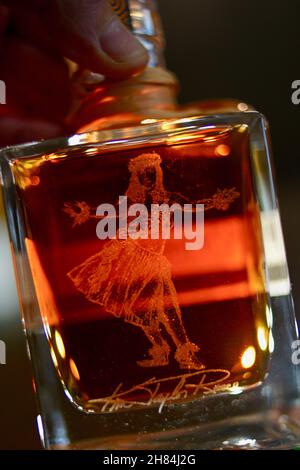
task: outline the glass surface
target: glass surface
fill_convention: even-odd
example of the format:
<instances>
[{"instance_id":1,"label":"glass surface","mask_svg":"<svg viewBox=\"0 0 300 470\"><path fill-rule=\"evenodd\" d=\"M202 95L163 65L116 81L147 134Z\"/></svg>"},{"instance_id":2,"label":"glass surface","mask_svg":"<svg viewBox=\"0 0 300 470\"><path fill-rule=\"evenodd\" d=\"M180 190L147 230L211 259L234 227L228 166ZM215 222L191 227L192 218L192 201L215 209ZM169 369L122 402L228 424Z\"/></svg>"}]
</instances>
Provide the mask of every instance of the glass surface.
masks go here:
<instances>
[{"instance_id":1,"label":"glass surface","mask_svg":"<svg viewBox=\"0 0 300 470\"><path fill-rule=\"evenodd\" d=\"M22 308L35 376L40 413L39 423L46 446L52 448L288 448L300 442L299 412L300 376L295 356L298 334L295 321L283 240L271 168L266 121L257 112L249 112L163 121L138 127L81 134L62 139L4 149L1 153L2 182ZM169 231L163 236L164 215L154 219L152 209L163 204L170 209L174 205L182 211L183 230L179 233L175 213L169 212ZM129 209L138 204L146 218L134 224L137 213L127 213L122 205L125 199ZM204 242L202 247L197 213L201 208L204 218ZM156 219L160 229L155 237L151 230ZM116 230L106 239L102 232L109 229ZM106 209L115 211L108 219Z\"/></svg>"}]
</instances>

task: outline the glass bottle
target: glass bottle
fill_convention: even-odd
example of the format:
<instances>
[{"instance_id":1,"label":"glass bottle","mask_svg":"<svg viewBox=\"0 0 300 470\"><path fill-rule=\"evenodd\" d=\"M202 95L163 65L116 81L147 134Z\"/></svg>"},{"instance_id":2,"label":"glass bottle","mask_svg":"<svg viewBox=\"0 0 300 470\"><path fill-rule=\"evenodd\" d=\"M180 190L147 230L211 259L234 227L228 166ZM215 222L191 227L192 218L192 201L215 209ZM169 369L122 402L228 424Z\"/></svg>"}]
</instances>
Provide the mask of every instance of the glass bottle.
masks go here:
<instances>
[{"instance_id":1,"label":"glass bottle","mask_svg":"<svg viewBox=\"0 0 300 470\"><path fill-rule=\"evenodd\" d=\"M38 422L41 437L46 447L54 449L105 449L158 448L165 449L288 448L300 442L299 411L300 386L299 369L299 342L271 165L268 127L265 118L245 104L232 101L201 103L180 107L176 103L177 81L165 68L162 56L162 34L155 2L149 0L113 1L115 7L149 50L150 64L143 74L121 82L112 82L89 72L78 71L74 77L74 107L68 119L70 127L80 132L65 138L8 148L1 152L2 185L23 315L34 372L39 411Z\"/></svg>"}]
</instances>

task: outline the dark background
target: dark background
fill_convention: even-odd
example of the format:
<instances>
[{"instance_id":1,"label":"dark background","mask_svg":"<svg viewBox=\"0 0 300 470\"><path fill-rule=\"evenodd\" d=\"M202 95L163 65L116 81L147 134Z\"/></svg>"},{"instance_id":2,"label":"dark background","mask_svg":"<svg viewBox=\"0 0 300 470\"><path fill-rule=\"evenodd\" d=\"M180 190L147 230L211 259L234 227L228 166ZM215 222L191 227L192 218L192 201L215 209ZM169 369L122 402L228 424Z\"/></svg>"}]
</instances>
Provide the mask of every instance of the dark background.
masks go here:
<instances>
[{"instance_id":1,"label":"dark background","mask_svg":"<svg viewBox=\"0 0 300 470\"><path fill-rule=\"evenodd\" d=\"M169 68L176 73L181 83L180 102L212 98L236 98L249 103L265 114L270 122L283 225L296 305L299 313L300 305L300 252L299 248L300 216L299 206L300 200L300 107L291 103L291 83L300 77L299 63L300 55L299 25L300 21L300 0L179 0L159 0L161 14L166 34L167 44L166 56ZM17 295L14 287L12 271L9 261L9 244L3 240L4 226L0 217L0 336L7 344L7 366L0 366L0 422L1 430L0 449L39 448L34 422L35 418L35 407L30 381L30 369L25 350L25 343L18 313Z\"/></svg>"}]
</instances>

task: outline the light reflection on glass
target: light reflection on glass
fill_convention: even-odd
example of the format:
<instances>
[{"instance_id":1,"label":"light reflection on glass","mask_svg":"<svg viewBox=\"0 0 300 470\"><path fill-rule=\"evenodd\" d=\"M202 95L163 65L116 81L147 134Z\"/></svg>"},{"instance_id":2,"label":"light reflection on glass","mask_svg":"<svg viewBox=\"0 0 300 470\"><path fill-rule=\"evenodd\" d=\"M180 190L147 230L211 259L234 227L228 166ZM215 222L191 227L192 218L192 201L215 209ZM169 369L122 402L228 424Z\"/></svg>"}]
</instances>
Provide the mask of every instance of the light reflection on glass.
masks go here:
<instances>
[{"instance_id":1,"label":"light reflection on glass","mask_svg":"<svg viewBox=\"0 0 300 470\"><path fill-rule=\"evenodd\" d=\"M58 368L58 364L56 356L54 351L51 345L50 348L50 352L52 359L53 362L55 367Z\"/></svg>"},{"instance_id":2,"label":"light reflection on glass","mask_svg":"<svg viewBox=\"0 0 300 470\"><path fill-rule=\"evenodd\" d=\"M274 339L272 332L270 330L269 337L269 352L272 354L274 351L275 346Z\"/></svg>"},{"instance_id":3,"label":"light reflection on glass","mask_svg":"<svg viewBox=\"0 0 300 470\"><path fill-rule=\"evenodd\" d=\"M231 150L229 146L224 144L221 144L217 146L215 150L215 154L218 156L229 156L231 151Z\"/></svg>"},{"instance_id":4,"label":"light reflection on glass","mask_svg":"<svg viewBox=\"0 0 300 470\"><path fill-rule=\"evenodd\" d=\"M239 103L237 107L239 111L244 112L248 111L249 107L246 103L242 102L240 103Z\"/></svg>"},{"instance_id":5,"label":"light reflection on glass","mask_svg":"<svg viewBox=\"0 0 300 470\"><path fill-rule=\"evenodd\" d=\"M266 351L268 346L267 336L267 332L265 328L261 326L259 328L258 326L257 335L258 343L262 351Z\"/></svg>"},{"instance_id":6,"label":"light reflection on glass","mask_svg":"<svg viewBox=\"0 0 300 470\"><path fill-rule=\"evenodd\" d=\"M64 344L61 336L60 334L56 329L55 334L55 341L58 352L62 359L65 359L66 356Z\"/></svg>"},{"instance_id":7,"label":"light reflection on glass","mask_svg":"<svg viewBox=\"0 0 300 470\"><path fill-rule=\"evenodd\" d=\"M256 358L256 351L254 347L253 346L249 346L243 353L241 359L241 361L242 367L246 369L250 368L254 365Z\"/></svg>"},{"instance_id":8,"label":"light reflection on glass","mask_svg":"<svg viewBox=\"0 0 300 470\"><path fill-rule=\"evenodd\" d=\"M71 358L69 361L70 369L72 374L74 378L78 381L80 380L80 375L77 367L73 359Z\"/></svg>"}]
</instances>

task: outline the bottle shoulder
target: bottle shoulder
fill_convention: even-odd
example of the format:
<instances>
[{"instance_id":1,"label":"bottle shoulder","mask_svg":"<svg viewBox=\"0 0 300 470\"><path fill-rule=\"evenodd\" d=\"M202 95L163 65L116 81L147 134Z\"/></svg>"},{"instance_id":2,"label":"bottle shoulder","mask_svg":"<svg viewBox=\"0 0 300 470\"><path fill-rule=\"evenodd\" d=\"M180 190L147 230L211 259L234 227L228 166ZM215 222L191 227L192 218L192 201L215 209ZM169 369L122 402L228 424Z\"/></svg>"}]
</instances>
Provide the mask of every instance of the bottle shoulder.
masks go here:
<instances>
[{"instance_id":1,"label":"bottle shoulder","mask_svg":"<svg viewBox=\"0 0 300 470\"><path fill-rule=\"evenodd\" d=\"M255 109L250 105L235 99L222 99L200 100L185 104L178 104L177 99L179 85L175 75L162 67L148 67L144 72L136 76L130 77L126 80L118 81L107 80L103 77L89 72L80 71L73 76L73 109L68 118L68 126L71 132L86 132L137 126L145 123L173 119L187 118L191 116L200 116L250 111Z\"/></svg>"},{"instance_id":2,"label":"bottle shoulder","mask_svg":"<svg viewBox=\"0 0 300 470\"><path fill-rule=\"evenodd\" d=\"M193 102L182 105L171 105L162 107L153 105L150 101L147 108L139 109L135 107L122 110L115 110L115 112L102 113L100 117L97 110L94 116L92 112L89 116L81 114L80 118L74 130L81 133L85 132L106 130L110 129L113 130L150 124L166 122L174 120L187 119L196 117L209 118L209 116L245 113L249 111L255 111L252 106L238 100L224 99L225 100L202 101ZM108 97L105 103L109 103Z\"/></svg>"}]
</instances>

